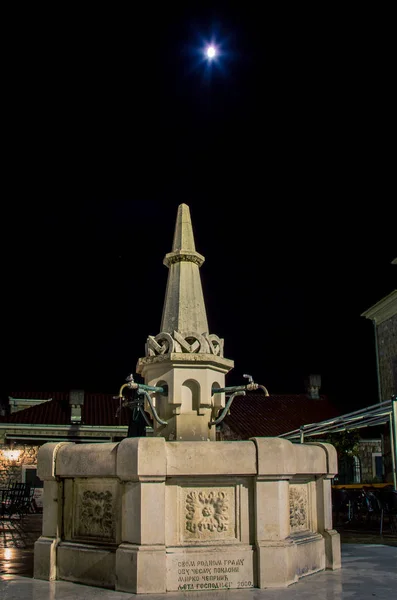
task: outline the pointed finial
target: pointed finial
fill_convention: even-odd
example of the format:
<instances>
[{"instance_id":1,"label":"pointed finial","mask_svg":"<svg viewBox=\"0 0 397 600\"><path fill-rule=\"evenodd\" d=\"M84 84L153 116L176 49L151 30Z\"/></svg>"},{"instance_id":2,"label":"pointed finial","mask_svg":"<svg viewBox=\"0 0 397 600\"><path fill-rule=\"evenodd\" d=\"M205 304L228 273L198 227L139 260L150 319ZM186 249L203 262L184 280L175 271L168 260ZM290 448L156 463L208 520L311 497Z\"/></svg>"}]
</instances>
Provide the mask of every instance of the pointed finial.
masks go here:
<instances>
[{"instance_id":1,"label":"pointed finial","mask_svg":"<svg viewBox=\"0 0 397 600\"><path fill-rule=\"evenodd\" d=\"M205 259L202 255L196 252L189 207L185 204L181 204L178 209L173 242L172 252L166 255L163 262L170 269L169 274L161 326L161 331L171 333L175 331L184 332L195 332L199 334L208 333L208 326L199 270Z\"/></svg>"},{"instance_id":2,"label":"pointed finial","mask_svg":"<svg viewBox=\"0 0 397 600\"><path fill-rule=\"evenodd\" d=\"M172 252L174 252L182 250L195 251L195 246L192 226L189 206L185 204L181 204L178 208L177 218L176 223L173 241Z\"/></svg>"},{"instance_id":3,"label":"pointed finial","mask_svg":"<svg viewBox=\"0 0 397 600\"><path fill-rule=\"evenodd\" d=\"M176 262L185 261L192 262L200 266L202 265L205 259L202 255L196 252L189 206L185 204L180 204L178 210L173 241L172 252L166 255L163 262L167 267Z\"/></svg>"}]
</instances>

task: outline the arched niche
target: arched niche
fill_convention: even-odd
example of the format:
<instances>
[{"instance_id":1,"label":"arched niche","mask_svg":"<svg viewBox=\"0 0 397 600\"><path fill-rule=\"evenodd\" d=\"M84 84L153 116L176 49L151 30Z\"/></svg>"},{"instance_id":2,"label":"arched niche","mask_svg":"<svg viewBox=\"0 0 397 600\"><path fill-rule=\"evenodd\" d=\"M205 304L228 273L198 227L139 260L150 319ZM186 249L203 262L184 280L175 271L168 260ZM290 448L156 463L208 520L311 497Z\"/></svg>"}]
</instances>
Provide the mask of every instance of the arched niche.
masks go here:
<instances>
[{"instance_id":1,"label":"arched niche","mask_svg":"<svg viewBox=\"0 0 397 600\"><path fill-rule=\"evenodd\" d=\"M199 411L200 405L200 386L198 382L194 380L190 379L185 381L182 385L181 396L182 394L182 408L181 412Z\"/></svg>"},{"instance_id":2,"label":"arched niche","mask_svg":"<svg viewBox=\"0 0 397 600\"><path fill-rule=\"evenodd\" d=\"M217 388L224 387L217 381L213 381L211 387L211 392L212 404L215 406L220 406L222 402L223 394L216 393L214 394L212 393L212 389Z\"/></svg>"},{"instance_id":3,"label":"arched niche","mask_svg":"<svg viewBox=\"0 0 397 600\"><path fill-rule=\"evenodd\" d=\"M158 416L166 420L168 416L168 401L167 396L157 392L155 395L155 406ZM156 387L161 387L166 388L167 384L165 380L160 380L155 383Z\"/></svg>"}]
</instances>

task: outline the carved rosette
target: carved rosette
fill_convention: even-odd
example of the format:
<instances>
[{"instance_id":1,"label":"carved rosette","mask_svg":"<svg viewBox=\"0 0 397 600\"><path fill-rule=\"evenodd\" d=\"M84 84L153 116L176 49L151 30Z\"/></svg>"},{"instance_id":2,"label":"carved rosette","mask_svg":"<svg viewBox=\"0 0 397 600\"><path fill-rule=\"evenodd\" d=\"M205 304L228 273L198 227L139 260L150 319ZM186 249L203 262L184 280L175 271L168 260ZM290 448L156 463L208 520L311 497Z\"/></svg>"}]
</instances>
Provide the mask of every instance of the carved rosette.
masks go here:
<instances>
[{"instance_id":1,"label":"carved rosette","mask_svg":"<svg viewBox=\"0 0 397 600\"><path fill-rule=\"evenodd\" d=\"M235 535L234 529L233 500L230 496L230 490L223 489L194 490L186 491L185 498L185 515L184 522L185 534L188 538L207 539L215 539L221 537L230 537Z\"/></svg>"},{"instance_id":2,"label":"carved rosette","mask_svg":"<svg viewBox=\"0 0 397 600\"><path fill-rule=\"evenodd\" d=\"M78 499L78 520L76 534L78 537L99 538L104 538L110 540L114 537L115 523L114 525L113 502L113 498L112 494L109 490L105 491L84 490Z\"/></svg>"},{"instance_id":3,"label":"carved rosette","mask_svg":"<svg viewBox=\"0 0 397 600\"><path fill-rule=\"evenodd\" d=\"M307 485L290 485L289 492L290 514L290 521L291 533L294 533L307 530L309 529L308 516L308 502Z\"/></svg>"},{"instance_id":4,"label":"carved rosette","mask_svg":"<svg viewBox=\"0 0 397 600\"><path fill-rule=\"evenodd\" d=\"M174 331L172 335L166 332L162 332L155 336L149 336L146 345L146 356L155 356L178 352L183 353L199 353L212 354L219 357L223 357L224 340L214 334L191 332L180 332Z\"/></svg>"}]
</instances>

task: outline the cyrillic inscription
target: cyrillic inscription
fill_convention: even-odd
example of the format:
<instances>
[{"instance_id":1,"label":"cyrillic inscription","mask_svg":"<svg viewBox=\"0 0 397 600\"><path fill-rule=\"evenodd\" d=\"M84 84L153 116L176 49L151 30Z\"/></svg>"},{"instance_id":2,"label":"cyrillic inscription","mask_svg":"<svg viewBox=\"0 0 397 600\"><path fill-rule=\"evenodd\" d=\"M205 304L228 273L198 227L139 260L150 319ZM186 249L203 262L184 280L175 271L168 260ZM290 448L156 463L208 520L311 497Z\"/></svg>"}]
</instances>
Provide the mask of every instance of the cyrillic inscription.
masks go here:
<instances>
[{"instance_id":1,"label":"cyrillic inscription","mask_svg":"<svg viewBox=\"0 0 397 600\"><path fill-rule=\"evenodd\" d=\"M169 567L168 590L187 591L245 588L254 587L252 559L252 554L250 550L245 556L234 554L226 558L222 557L209 559L196 554L190 559L172 557Z\"/></svg>"}]
</instances>

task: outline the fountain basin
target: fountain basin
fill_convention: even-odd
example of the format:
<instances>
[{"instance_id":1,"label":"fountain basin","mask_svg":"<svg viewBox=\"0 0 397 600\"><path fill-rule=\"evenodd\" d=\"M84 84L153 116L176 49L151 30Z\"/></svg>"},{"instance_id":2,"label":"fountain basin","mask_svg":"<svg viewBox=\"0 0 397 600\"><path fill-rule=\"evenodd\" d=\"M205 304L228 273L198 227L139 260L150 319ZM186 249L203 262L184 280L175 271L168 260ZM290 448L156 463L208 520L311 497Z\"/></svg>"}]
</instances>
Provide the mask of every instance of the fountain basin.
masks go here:
<instances>
[{"instance_id":1,"label":"fountain basin","mask_svg":"<svg viewBox=\"0 0 397 600\"><path fill-rule=\"evenodd\" d=\"M336 450L329 444L295 444L280 438L254 438L248 441L216 442L170 442L161 437L126 439L119 443L90 444L48 443L39 450L38 475L44 482L42 535L35 544L34 578L50 580L59 579L133 593L164 593L170 591L247 588L286 587L302 577L326 569L340 568L340 537L332 528L331 482L337 470Z\"/></svg>"}]
</instances>

